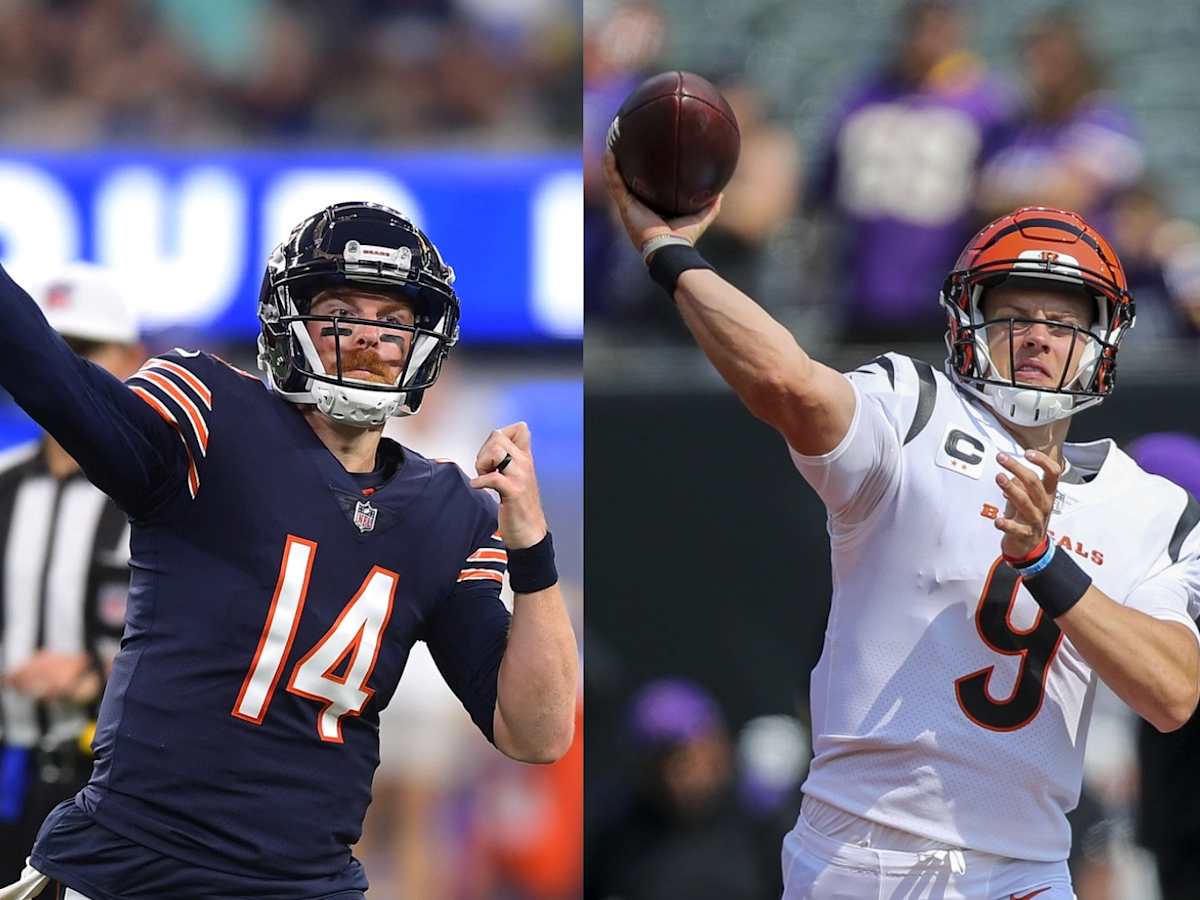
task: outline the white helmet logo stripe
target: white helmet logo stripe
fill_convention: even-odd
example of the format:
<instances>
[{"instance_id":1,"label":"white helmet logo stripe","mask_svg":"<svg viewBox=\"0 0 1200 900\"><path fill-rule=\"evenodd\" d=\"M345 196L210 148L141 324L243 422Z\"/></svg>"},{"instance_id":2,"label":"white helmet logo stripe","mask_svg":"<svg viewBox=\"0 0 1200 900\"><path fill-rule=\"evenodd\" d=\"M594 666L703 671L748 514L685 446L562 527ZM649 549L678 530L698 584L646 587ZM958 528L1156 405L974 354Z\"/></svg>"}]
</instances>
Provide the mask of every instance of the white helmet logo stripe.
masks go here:
<instances>
[{"instance_id":1,"label":"white helmet logo stripe","mask_svg":"<svg viewBox=\"0 0 1200 900\"><path fill-rule=\"evenodd\" d=\"M1018 262L1014 263L1011 270L1013 274L1022 273L1038 276L1067 280L1080 284L1084 283L1079 274L1080 265L1077 258L1055 250L1045 249L1032 249L1022 251L1018 257Z\"/></svg>"}]
</instances>

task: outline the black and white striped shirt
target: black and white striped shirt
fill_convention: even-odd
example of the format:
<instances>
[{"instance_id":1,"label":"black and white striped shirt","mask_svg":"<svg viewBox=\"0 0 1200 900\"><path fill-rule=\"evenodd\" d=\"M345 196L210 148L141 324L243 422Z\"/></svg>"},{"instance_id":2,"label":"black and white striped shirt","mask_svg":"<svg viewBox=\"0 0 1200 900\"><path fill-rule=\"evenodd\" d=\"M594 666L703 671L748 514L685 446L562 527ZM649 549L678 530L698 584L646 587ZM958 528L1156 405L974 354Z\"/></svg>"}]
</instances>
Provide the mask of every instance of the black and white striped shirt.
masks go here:
<instances>
[{"instance_id":1,"label":"black and white striped shirt","mask_svg":"<svg viewBox=\"0 0 1200 900\"><path fill-rule=\"evenodd\" d=\"M84 652L109 663L119 649L128 592L129 526L127 515L80 473L59 480L49 473L40 444L34 443L0 454L0 671L11 672L41 649L67 653ZM94 709L64 702L40 702L9 687L0 688L0 745L52 747L77 737L94 716Z\"/></svg>"}]
</instances>

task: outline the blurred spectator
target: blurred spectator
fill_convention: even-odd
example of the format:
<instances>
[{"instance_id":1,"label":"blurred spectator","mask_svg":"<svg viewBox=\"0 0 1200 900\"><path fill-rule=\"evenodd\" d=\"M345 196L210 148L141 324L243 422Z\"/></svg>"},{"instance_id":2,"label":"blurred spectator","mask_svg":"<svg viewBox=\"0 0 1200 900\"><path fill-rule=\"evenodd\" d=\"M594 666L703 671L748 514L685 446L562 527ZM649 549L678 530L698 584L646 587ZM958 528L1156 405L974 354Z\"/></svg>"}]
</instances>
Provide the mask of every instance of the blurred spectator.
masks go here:
<instances>
[{"instance_id":1,"label":"blurred spectator","mask_svg":"<svg viewBox=\"0 0 1200 900\"><path fill-rule=\"evenodd\" d=\"M1200 335L1200 226L1171 216L1160 189L1149 180L1142 180L1115 196L1110 211L1110 236L1122 260L1136 307L1138 340Z\"/></svg>"},{"instance_id":2,"label":"blurred spectator","mask_svg":"<svg viewBox=\"0 0 1200 900\"><path fill-rule=\"evenodd\" d=\"M530 0L505 6L480 0L427 0L399 3L382 0L347 0L331 15L329 5L311 0L229 0L200 4L177 0L21 0L0 5L0 142L68 147L130 140L182 144L277 142L441 142L453 137L507 146L576 145L578 138L578 10L569 0Z\"/></svg>"},{"instance_id":3,"label":"blurred spectator","mask_svg":"<svg viewBox=\"0 0 1200 900\"><path fill-rule=\"evenodd\" d=\"M624 799L589 836L585 898L597 900L665 900L685 897L693 900L756 900L778 895L778 856L773 854L771 870L765 871L753 825L736 806L732 750L722 715L712 697L691 681L671 679L652 682L637 692L630 707L630 739L642 771L630 797Z\"/></svg>"},{"instance_id":4,"label":"blurred spectator","mask_svg":"<svg viewBox=\"0 0 1200 900\"><path fill-rule=\"evenodd\" d=\"M810 206L827 210L837 226L833 289L845 338L856 340L927 340L941 332L944 316L937 303L938 291L958 252L974 230L973 207L979 166L990 156L1010 112L1006 93L986 75L981 61L969 50L967 12L957 0L910 0L902 5L897 24L898 41L890 57L847 95L835 114L812 173L807 198Z\"/></svg>"},{"instance_id":5,"label":"blurred spectator","mask_svg":"<svg viewBox=\"0 0 1200 900\"><path fill-rule=\"evenodd\" d=\"M455 825L453 811L455 793L475 781L484 760L470 739L470 722L458 700L450 693L424 644L417 644L410 653L401 682L387 708L380 713L380 764L374 779L372 801L357 852L369 872L373 890L395 900L450 900L456 896L457 868L464 849L464 839Z\"/></svg>"},{"instance_id":6,"label":"blurred spectator","mask_svg":"<svg viewBox=\"0 0 1200 900\"><path fill-rule=\"evenodd\" d=\"M1103 232L1107 232L1112 201L1118 191L1135 183L1145 168L1144 148L1128 112L1105 88L1105 66L1089 39L1082 10L1062 7L1035 17L1020 38L1020 60L1029 94L1023 117L984 172L979 201L987 219L1025 205L1045 205L1077 211Z\"/></svg>"},{"instance_id":7,"label":"blurred spectator","mask_svg":"<svg viewBox=\"0 0 1200 900\"><path fill-rule=\"evenodd\" d=\"M704 236L704 254L729 281L751 296L761 296L764 252L767 243L795 214L800 192L802 161L794 133L779 123L778 116L758 87L740 75L718 80L717 85L734 112L742 136L738 167L725 191L720 216Z\"/></svg>"},{"instance_id":8,"label":"blurred spectator","mask_svg":"<svg viewBox=\"0 0 1200 900\"><path fill-rule=\"evenodd\" d=\"M584 78L582 151L584 170L584 285L585 311L590 319L612 314L610 308L617 300L613 286L614 274L623 261L628 259L628 242L616 229L607 192L604 187L601 164L608 127L625 98L649 73L649 67L661 48L665 26L661 12L654 0L591 0L585 5L583 70Z\"/></svg>"},{"instance_id":9,"label":"blurred spectator","mask_svg":"<svg viewBox=\"0 0 1200 900\"><path fill-rule=\"evenodd\" d=\"M1066 815L1072 833L1071 848L1068 863L1077 900L1120 900L1116 890L1118 881L1116 862L1114 857L1115 821L1100 799L1089 789L1085 778L1076 808Z\"/></svg>"},{"instance_id":10,"label":"blurred spectator","mask_svg":"<svg viewBox=\"0 0 1200 900\"><path fill-rule=\"evenodd\" d=\"M477 794L470 857L477 862L476 873L465 895L472 900L579 900L583 891L583 702L578 703L574 742L565 757L551 766L521 766L490 758Z\"/></svg>"},{"instance_id":11,"label":"blurred spectator","mask_svg":"<svg viewBox=\"0 0 1200 900\"><path fill-rule=\"evenodd\" d=\"M1155 854L1162 900L1193 900L1200 895L1200 772L1194 762L1200 757L1200 717L1194 717L1181 728L1171 733L1160 733L1143 721L1139 725L1138 749L1141 787L1136 824L1136 840ZM1195 499L1200 492L1200 440L1191 434L1157 433L1138 438L1127 450L1145 470L1166 477L1190 492L1191 500L1180 522L1183 537L1192 533L1200 520L1200 508Z\"/></svg>"},{"instance_id":12,"label":"blurred spectator","mask_svg":"<svg viewBox=\"0 0 1200 900\"><path fill-rule=\"evenodd\" d=\"M753 825L763 871L772 874L771 900L782 890L779 868L779 849L784 837L794 826L800 811L802 796L801 787L811 760L811 734L808 728L792 715L776 714L756 717L745 724L737 735L735 751L739 805Z\"/></svg>"},{"instance_id":13,"label":"blurred spectator","mask_svg":"<svg viewBox=\"0 0 1200 900\"><path fill-rule=\"evenodd\" d=\"M799 790L811 760L811 735L808 729L794 717L785 715L765 715L747 722L739 733L736 746L738 773L738 790L744 807L762 815L773 815L782 808L786 817L780 837L794 825L800 804Z\"/></svg>"}]
</instances>

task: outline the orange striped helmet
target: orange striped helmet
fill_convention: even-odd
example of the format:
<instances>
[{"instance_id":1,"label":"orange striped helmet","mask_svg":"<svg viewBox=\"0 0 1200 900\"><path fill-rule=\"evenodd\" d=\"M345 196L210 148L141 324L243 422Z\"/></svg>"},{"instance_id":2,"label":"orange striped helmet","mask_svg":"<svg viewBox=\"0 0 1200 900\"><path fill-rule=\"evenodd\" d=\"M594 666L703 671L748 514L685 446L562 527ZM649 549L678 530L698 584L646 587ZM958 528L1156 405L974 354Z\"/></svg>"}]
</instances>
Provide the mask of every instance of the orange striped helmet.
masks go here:
<instances>
[{"instance_id":1,"label":"orange striped helmet","mask_svg":"<svg viewBox=\"0 0 1200 900\"><path fill-rule=\"evenodd\" d=\"M1018 425L1037 425L1067 416L1098 403L1114 389L1118 344L1134 323L1134 305L1121 264L1108 241L1075 212L1043 207L1025 207L999 218L982 229L965 247L942 289L941 302L947 312L947 371L961 387L990 404L998 413ZM1008 327L1012 347L1012 319L985 322L981 302L986 290L1012 278L1041 280L1081 289L1096 301L1096 315L1090 329L1073 328L1071 357L1079 343L1079 363L1074 376L1068 379L1066 368L1057 386L1038 387L1017 383L1015 373L1003 378L994 366L986 337L988 327ZM1061 328L1062 323L1046 322Z\"/></svg>"}]
</instances>

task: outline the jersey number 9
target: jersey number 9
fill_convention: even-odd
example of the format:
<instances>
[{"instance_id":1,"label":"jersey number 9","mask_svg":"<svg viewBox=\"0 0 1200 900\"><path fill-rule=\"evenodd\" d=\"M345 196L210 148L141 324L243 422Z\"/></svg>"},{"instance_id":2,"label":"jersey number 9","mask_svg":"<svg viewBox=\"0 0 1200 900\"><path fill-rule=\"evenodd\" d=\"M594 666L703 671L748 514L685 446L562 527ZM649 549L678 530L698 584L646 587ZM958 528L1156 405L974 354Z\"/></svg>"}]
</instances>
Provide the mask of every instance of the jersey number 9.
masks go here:
<instances>
[{"instance_id":1,"label":"jersey number 9","mask_svg":"<svg viewBox=\"0 0 1200 900\"><path fill-rule=\"evenodd\" d=\"M1011 616L1021 582L1020 576L1001 557L994 562L988 574L975 617L976 628L983 642L995 652L1021 658L1015 685L1007 699L995 700L989 692L988 685L995 666L989 666L959 678L954 682L959 705L972 722L993 731L1010 732L1022 728L1035 718L1044 700L1047 673L1062 640L1062 631L1040 609L1033 625L1026 630L1013 627Z\"/></svg>"}]
</instances>

